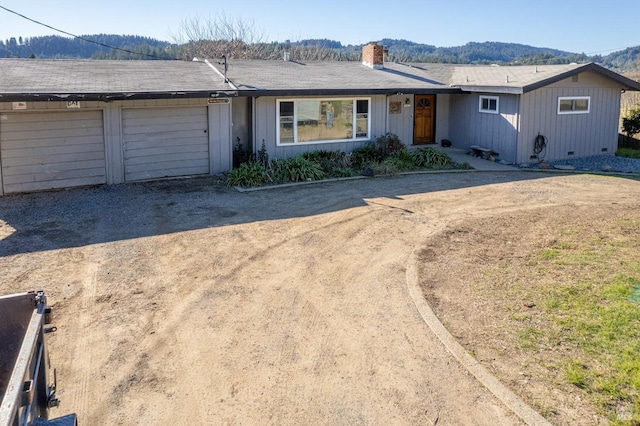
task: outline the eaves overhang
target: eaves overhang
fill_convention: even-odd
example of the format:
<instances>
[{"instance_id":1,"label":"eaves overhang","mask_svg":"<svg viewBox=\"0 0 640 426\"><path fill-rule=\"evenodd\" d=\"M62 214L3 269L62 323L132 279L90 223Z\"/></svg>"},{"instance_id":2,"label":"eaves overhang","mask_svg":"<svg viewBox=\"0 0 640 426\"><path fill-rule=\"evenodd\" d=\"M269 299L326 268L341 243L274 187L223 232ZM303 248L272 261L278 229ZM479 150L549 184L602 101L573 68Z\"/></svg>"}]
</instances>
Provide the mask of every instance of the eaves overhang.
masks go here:
<instances>
[{"instance_id":1,"label":"eaves overhang","mask_svg":"<svg viewBox=\"0 0 640 426\"><path fill-rule=\"evenodd\" d=\"M74 93L41 92L7 93L0 93L0 102L8 102L25 101L30 102L85 101L97 101L108 102L126 100L174 99L212 98L227 97L233 97L238 95L237 91L228 90L222 91L204 91L183 91L161 92L116 92Z\"/></svg>"},{"instance_id":2,"label":"eaves overhang","mask_svg":"<svg viewBox=\"0 0 640 426\"><path fill-rule=\"evenodd\" d=\"M457 86L460 90L464 92L485 93L511 94L517 95L523 93L523 87L516 87L494 86L464 86Z\"/></svg>"},{"instance_id":3,"label":"eaves overhang","mask_svg":"<svg viewBox=\"0 0 640 426\"><path fill-rule=\"evenodd\" d=\"M553 76L547 79L542 80L523 87L523 92L526 93L546 86L571 77L587 71L592 71L603 75L621 84L623 89L628 90L640 91L640 83L623 76L606 68L594 63L588 63L565 72Z\"/></svg>"},{"instance_id":4,"label":"eaves overhang","mask_svg":"<svg viewBox=\"0 0 640 426\"><path fill-rule=\"evenodd\" d=\"M360 96L383 95L389 96L393 95L416 94L448 94L461 93L460 89L449 87L443 88L396 88L374 89L255 89L245 90L239 89L238 96L243 97L264 97L268 96L277 97L335 96Z\"/></svg>"}]
</instances>

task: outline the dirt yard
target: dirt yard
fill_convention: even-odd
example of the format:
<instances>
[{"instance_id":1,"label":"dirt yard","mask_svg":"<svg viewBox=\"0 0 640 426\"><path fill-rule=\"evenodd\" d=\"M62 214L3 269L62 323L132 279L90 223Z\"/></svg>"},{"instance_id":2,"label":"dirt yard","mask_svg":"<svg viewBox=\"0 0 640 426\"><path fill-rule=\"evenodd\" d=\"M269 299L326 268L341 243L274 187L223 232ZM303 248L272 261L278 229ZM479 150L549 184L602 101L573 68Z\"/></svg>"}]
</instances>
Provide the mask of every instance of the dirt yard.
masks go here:
<instances>
[{"instance_id":1,"label":"dirt yard","mask_svg":"<svg viewBox=\"0 0 640 426\"><path fill-rule=\"evenodd\" d=\"M583 221L640 205L640 182L623 178L515 173L449 173L339 182L246 193L215 185L206 178L0 197L0 290L3 294L40 288L47 292L58 331L48 336L52 365L57 368L61 407L53 410L53 417L76 411L82 424L304 424L519 425L520 421L456 362L423 322L408 292L404 270L411 251L448 231L486 219L483 226L509 229L513 238L518 238L520 221L535 221L541 212L563 206ZM450 274L468 278L470 270L457 270L452 260ZM459 249L450 256L466 256ZM463 316L449 311L447 317Z\"/></svg>"}]
</instances>

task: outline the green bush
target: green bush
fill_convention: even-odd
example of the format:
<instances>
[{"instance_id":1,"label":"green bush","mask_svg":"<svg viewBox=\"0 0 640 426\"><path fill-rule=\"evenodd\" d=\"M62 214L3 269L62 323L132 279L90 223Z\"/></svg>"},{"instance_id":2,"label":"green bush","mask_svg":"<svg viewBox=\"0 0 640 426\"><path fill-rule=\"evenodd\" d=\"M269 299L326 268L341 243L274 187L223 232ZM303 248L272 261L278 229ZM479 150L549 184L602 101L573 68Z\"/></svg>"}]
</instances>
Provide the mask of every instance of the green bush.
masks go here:
<instances>
[{"instance_id":1,"label":"green bush","mask_svg":"<svg viewBox=\"0 0 640 426\"><path fill-rule=\"evenodd\" d=\"M351 157L340 151L332 151L320 150L318 151L308 152L303 154L302 157L319 165L323 172L328 173L333 169L340 168L351 168Z\"/></svg>"},{"instance_id":2,"label":"green bush","mask_svg":"<svg viewBox=\"0 0 640 426\"><path fill-rule=\"evenodd\" d=\"M623 118L622 123L623 130L627 135L627 137L632 137L636 134L640 133L640 105L634 109L627 112L627 116Z\"/></svg>"},{"instance_id":3,"label":"green bush","mask_svg":"<svg viewBox=\"0 0 640 426\"><path fill-rule=\"evenodd\" d=\"M388 133L376 139L375 144L376 149L378 152L378 160L381 161L397 152L406 150L406 146L402 143L399 137L395 134L391 133Z\"/></svg>"},{"instance_id":4,"label":"green bush","mask_svg":"<svg viewBox=\"0 0 640 426\"><path fill-rule=\"evenodd\" d=\"M259 163L243 163L239 167L228 172L226 176L226 183L230 186L239 186L248 187L259 186L271 181L265 168Z\"/></svg>"},{"instance_id":5,"label":"green bush","mask_svg":"<svg viewBox=\"0 0 640 426\"><path fill-rule=\"evenodd\" d=\"M447 166L452 164L450 157L444 152L440 150L435 148L428 147L414 150L411 154L414 164L419 167L439 168Z\"/></svg>"},{"instance_id":6,"label":"green bush","mask_svg":"<svg viewBox=\"0 0 640 426\"><path fill-rule=\"evenodd\" d=\"M409 152L405 150L401 150L394 153L384 160L383 163L391 167L389 168L395 169L400 172L407 171L415 169L414 160L412 156Z\"/></svg>"},{"instance_id":7,"label":"green bush","mask_svg":"<svg viewBox=\"0 0 640 426\"><path fill-rule=\"evenodd\" d=\"M270 165L269 170L270 175L275 182L297 182L311 180L318 180L323 178L325 174L317 163L309 160L300 155L295 157L273 160Z\"/></svg>"},{"instance_id":8,"label":"green bush","mask_svg":"<svg viewBox=\"0 0 640 426\"><path fill-rule=\"evenodd\" d=\"M626 157L629 158L640 159L640 150L629 148L619 148L616 152L616 156Z\"/></svg>"},{"instance_id":9,"label":"green bush","mask_svg":"<svg viewBox=\"0 0 640 426\"><path fill-rule=\"evenodd\" d=\"M360 175L360 174L350 167L337 167L329 170L326 172L327 177L339 178L342 177L352 177Z\"/></svg>"},{"instance_id":10,"label":"green bush","mask_svg":"<svg viewBox=\"0 0 640 426\"><path fill-rule=\"evenodd\" d=\"M365 146L356 148L352 151L350 155L350 160L353 168L362 169L371 165L378 163L378 151L373 143L370 143Z\"/></svg>"}]
</instances>

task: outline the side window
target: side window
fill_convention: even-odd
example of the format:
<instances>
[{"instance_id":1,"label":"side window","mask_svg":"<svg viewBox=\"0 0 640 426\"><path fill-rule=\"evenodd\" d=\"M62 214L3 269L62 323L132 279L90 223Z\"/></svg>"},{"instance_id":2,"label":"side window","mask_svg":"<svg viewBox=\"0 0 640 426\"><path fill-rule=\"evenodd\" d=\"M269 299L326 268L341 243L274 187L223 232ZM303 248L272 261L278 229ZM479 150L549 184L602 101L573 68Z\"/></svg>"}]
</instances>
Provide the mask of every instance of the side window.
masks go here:
<instances>
[{"instance_id":1,"label":"side window","mask_svg":"<svg viewBox=\"0 0 640 426\"><path fill-rule=\"evenodd\" d=\"M585 96L581 97L558 97L558 115L567 114L585 114L590 112L590 96Z\"/></svg>"},{"instance_id":2,"label":"side window","mask_svg":"<svg viewBox=\"0 0 640 426\"><path fill-rule=\"evenodd\" d=\"M499 97L495 96L479 96L479 112L486 113L499 114Z\"/></svg>"}]
</instances>

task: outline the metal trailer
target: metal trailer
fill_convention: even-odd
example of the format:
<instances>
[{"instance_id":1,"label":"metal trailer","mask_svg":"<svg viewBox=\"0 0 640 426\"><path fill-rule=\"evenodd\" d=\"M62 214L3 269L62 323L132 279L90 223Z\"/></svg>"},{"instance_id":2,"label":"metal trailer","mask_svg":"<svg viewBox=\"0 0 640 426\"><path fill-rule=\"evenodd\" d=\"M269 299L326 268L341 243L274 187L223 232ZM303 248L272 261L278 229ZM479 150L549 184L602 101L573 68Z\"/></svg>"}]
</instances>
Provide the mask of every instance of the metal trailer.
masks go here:
<instances>
[{"instance_id":1,"label":"metal trailer","mask_svg":"<svg viewBox=\"0 0 640 426\"><path fill-rule=\"evenodd\" d=\"M69 415L48 421L48 412L50 407L57 406L59 402L56 396L56 383L55 370L51 371L46 345L45 334L55 330L55 327L47 327L51 310L46 305L46 296L42 291L0 296L0 426L35 426L40 425L55 426L77 426L76 414Z\"/></svg>"}]
</instances>

